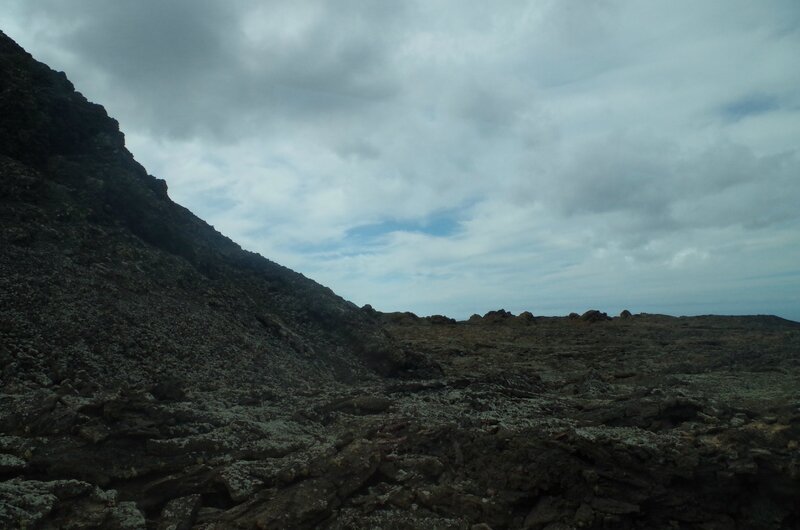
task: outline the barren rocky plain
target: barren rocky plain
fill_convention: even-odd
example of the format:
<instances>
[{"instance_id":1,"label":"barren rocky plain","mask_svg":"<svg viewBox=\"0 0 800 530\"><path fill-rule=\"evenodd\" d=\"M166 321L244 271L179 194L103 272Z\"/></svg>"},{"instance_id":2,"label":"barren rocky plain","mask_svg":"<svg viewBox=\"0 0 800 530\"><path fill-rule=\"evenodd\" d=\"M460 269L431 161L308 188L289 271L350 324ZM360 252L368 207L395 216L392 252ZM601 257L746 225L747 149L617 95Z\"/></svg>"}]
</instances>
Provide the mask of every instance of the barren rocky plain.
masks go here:
<instances>
[{"instance_id":1,"label":"barren rocky plain","mask_svg":"<svg viewBox=\"0 0 800 530\"><path fill-rule=\"evenodd\" d=\"M611 317L595 309L557 318L496 310L464 321L360 308L301 275L244 250L168 198L166 183L148 174L127 150L116 122L74 90L64 74L52 71L0 34L0 528L143 529L309 528L464 529L676 528L697 529L800 528L800 324L772 316L688 317L627 313Z\"/></svg>"}]
</instances>

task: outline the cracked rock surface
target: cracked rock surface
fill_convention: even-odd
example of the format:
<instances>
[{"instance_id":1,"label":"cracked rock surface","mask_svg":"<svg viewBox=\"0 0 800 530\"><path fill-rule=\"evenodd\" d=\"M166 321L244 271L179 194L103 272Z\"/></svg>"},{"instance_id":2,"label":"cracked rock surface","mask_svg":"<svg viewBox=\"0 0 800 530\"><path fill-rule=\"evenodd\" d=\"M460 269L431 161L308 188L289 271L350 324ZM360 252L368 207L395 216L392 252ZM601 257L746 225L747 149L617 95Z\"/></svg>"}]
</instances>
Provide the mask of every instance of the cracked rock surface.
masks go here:
<instances>
[{"instance_id":1,"label":"cracked rock surface","mask_svg":"<svg viewBox=\"0 0 800 530\"><path fill-rule=\"evenodd\" d=\"M800 403L797 391L799 326L772 318L671 318L638 314L630 319L596 323L541 318L523 328L505 323L485 330L473 324L388 326L393 336L431 354L442 365L443 375L432 379L380 380L322 385L309 391L269 390L261 400L256 390L190 390L178 401L159 399L143 389L81 396L58 386L32 394L6 395L0 451L25 464L8 468L0 493L7 507L1 516L53 527L69 516L87 528L139 522L154 528L472 528L482 524L495 528L792 528L798 523L796 500L800 485ZM712 354L686 345L681 339L689 333L705 344L708 337L726 337ZM765 353L736 361L738 343ZM141 519L121 517L120 507L140 513ZM347 405L364 401L381 405L361 409ZM105 436L85 436L87 425ZM450 353L457 341L461 354Z\"/></svg>"}]
</instances>

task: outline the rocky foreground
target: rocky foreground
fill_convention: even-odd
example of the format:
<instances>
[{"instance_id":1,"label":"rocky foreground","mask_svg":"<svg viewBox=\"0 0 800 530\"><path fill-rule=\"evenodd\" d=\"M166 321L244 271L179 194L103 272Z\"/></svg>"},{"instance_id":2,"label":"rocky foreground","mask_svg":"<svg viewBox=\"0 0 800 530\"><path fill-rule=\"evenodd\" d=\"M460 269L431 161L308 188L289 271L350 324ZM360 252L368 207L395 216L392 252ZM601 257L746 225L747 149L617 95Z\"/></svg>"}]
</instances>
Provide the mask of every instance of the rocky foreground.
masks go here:
<instances>
[{"instance_id":1,"label":"rocky foreground","mask_svg":"<svg viewBox=\"0 0 800 530\"><path fill-rule=\"evenodd\" d=\"M773 317L672 317L624 314L612 319L596 310L557 319L496 311L458 323L444 316L420 318L408 313L384 314L356 306L301 275L244 250L169 198L165 182L148 174L128 152L117 123L76 91L64 74L51 71L0 32L0 528L144 529L309 528L549 529L580 528L800 528L800 324Z\"/></svg>"},{"instance_id":2,"label":"rocky foreground","mask_svg":"<svg viewBox=\"0 0 800 530\"><path fill-rule=\"evenodd\" d=\"M91 391L72 381L2 397L0 452L0 523L6 527L77 528L529 528L554 530L572 528L797 528L799 523L800 469L800 325L773 317L672 317L644 315L595 321L565 318L487 318L456 324L404 315L372 315L385 322L394 337L417 350L430 353L441 366L442 375L424 379L374 379L357 383L285 387L268 384L185 389L178 387Z\"/></svg>"}]
</instances>

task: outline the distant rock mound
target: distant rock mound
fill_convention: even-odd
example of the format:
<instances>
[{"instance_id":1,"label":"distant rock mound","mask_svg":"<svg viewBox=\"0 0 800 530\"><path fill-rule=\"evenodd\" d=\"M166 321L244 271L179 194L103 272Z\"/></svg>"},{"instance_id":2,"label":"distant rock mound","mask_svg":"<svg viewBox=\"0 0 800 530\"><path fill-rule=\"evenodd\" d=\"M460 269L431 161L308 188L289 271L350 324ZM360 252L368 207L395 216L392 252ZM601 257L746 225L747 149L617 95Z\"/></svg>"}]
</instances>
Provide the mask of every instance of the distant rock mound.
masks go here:
<instances>
[{"instance_id":1,"label":"distant rock mound","mask_svg":"<svg viewBox=\"0 0 800 530\"><path fill-rule=\"evenodd\" d=\"M523 311L516 317L517 321L525 323L531 323L535 322L535 318L533 314L529 311Z\"/></svg>"},{"instance_id":2,"label":"distant rock mound","mask_svg":"<svg viewBox=\"0 0 800 530\"><path fill-rule=\"evenodd\" d=\"M384 322L398 324L415 324L423 320L418 316L412 312L392 312L390 313L381 313L380 317Z\"/></svg>"},{"instance_id":3,"label":"distant rock mound","mask_svg":"<svg viewBox=\"0 0 800 530\"><path fill-rule=\"evenodd\" d=\"M456 320L452 318L436 314L438 315L433 315L425 317L424 316L424 320L432 324L437 325L447 325L456 324Z\"/></svg>"},{"instance_id":4,"label":"distant rock mound","mask_svg":"<svg viewBox=\"0 0 800 530\"><path fill-rule=\"evenodd\" d=\"M606 321L611 319L607 314L598 310L588 310L580 316L580 320L586 322L590 322L590 323Z\"/></svg>"},{"instance_id":5,"label":"distant rock mound","mask_svg":"<svg viewBox=\"0 0 800 530\"><path fill-rule=\"evenodd\" d=\"M487 312L483 317L482 320L483 323L495 323L504 322L514 318L514 315L510 312L504 309L500 309Z\"/></svg>"},{"instance_id":6,"label":"distant rock mound","mask_svg":"<svg viewBox=\"0 0 800 530\"><path fill-rule=\"evenodd\" d=\"M503 309L489 311L483 316L474 313L468 320L467 323L472 324L494 325L503 324L520 324L525 325L535 323L535 318L530 311L524 311L517 315Z\"/></svg>"}]
</instances>

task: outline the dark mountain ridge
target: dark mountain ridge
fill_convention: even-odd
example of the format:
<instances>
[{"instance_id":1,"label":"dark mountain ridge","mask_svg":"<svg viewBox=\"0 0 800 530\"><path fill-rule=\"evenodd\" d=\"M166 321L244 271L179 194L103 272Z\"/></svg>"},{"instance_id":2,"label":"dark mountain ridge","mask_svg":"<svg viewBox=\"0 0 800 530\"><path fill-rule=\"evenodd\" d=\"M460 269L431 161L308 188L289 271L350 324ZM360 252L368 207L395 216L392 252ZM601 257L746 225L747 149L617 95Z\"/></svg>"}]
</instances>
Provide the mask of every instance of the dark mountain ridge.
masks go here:
<instances>
[{"instance_id":1,"label":"dark mountain ridge","mask_svg":"<svg viewBox=\"0 0 800 530\"><path fill-rule=\"evenodd\" d=\"M347 380L368 376L372 370L387 375L413 366L367 314L310 279L243 249L169 198L165 181L150 176L125 148L123 134L101 106L88 102L65 77L35 60L6 36L0 33L0 164L2 168L2 266L3 329L48 329L47 335L29 335L32 347L45 352L53 365L48 377L57 382L82 370L99 381L150 379L155 381L163 376L161 367L168 366L177 377L187 364L196 364L208 383L235 371L234 378L254 376L266 370L294 372L287 380L334 376ZM76 352L74 337L81 337L91 356ZM33 303L20 293L37 293L45 299ZM113 369L101 375L93 372L113 364ZM59 367L59 356L69 367Z\"/></svg>"}]
</instances>

